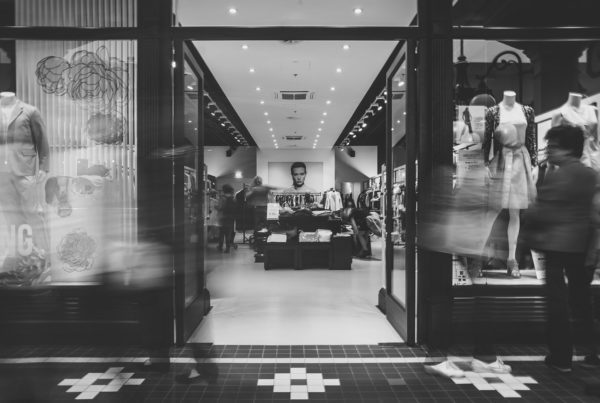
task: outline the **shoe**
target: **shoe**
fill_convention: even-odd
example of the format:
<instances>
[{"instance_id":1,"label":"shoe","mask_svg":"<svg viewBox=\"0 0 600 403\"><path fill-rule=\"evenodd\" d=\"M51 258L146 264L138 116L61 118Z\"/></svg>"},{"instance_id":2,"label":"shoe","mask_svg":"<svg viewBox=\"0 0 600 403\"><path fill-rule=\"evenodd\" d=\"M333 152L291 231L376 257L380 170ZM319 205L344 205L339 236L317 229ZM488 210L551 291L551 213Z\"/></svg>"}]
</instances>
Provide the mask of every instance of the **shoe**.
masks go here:
<instances>
[{"instance_id":1,"label":"shoe","mask_svg":"<svg viewBox=\"0 0 600 403\"><path fill-rule=\"evenodd\" d=\"M457 367L455 364L448 360L447 360L435 365L425 365L424 368L426 372L433 375L437 375L448 378L459 378L465 376L464 371Z\"/></svg>"},{"instance_id":2,"label":"shoe","mask_svg":"<svg viewBox=\"0 0 600 403\"><path fill-rule=\"evenodd\" d=\"M162 361L158 362L151 362L150 360L146 360L145 362L140 365L138 369L143 372L168 372L170 369L170 364L171 363Z\"/></svg>"},{"instance_id":3,"label":"shoe","mask_svg":"<svg viewBox=\"0 0 600 403\"><path fill-rule=\"evenodd\" d=\"M512 369L510 365L504 364L500 358L498 358L492 363L487 363L478 359L473 359L471 363L472 372L481 373L510 374Z\"/></svg>"},{"instance_id":4,"label":"shoe","mask_svg":"<svg viewBox=\"0 0 600 403\"><path fill-rule=\"evenodd\" d=\"M519 268L517 263L516 260L509 260L507 263L507 274L509 277L516 278L520 278L521 276Z\"/></svg>"},{"instance_id":5,"label":"shoe","mask_svg":"<svg viewBox=\"0 0 600 403\"><path fill-rule=\"evenodd\" d=\"M596 369L600 368L600 358L596 355L587 355L581 363L581 366L588 369Z\"/></svg>"},{"instance_id":6,"label":"shoe","mask_svg":"<svg viewBox=\"0 0 600 403\"><path fill-rule=\"evenodd\" d=\"M565 365L554 363L550 356L546 356L545 360L544 361L546 365L550 368L555 370L561 373L568 373L572 372L572 368L571 365Z\"/></svg>"}]
</instances>

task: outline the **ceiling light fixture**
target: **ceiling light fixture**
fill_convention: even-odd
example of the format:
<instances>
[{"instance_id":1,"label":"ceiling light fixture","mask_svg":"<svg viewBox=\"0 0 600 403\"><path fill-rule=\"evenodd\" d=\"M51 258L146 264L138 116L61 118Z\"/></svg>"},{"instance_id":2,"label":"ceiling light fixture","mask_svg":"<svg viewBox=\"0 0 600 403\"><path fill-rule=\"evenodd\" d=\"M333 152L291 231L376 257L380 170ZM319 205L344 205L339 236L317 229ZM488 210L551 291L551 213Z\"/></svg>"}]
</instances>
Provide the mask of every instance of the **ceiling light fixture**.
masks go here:
<instances>
[{"instance_id":1,"label":"ceiling light fixture","mask_svg":"<svg viewBox=\"0 0 600 403\"><path fill-rule=\"evenodd\" d=\"M320 123L323 124L326 122L323 120L321 120Z\"/></svg>"},{"instance_id":2,"label":"ceiling light fixture","mask_svg":"<svg viewBox=\"0 0 600 403\"><path fill-rule=\"evenodd\" d=\"M255 71L255 69L254 68L250 68L249 71L250 73L254 73Z\"/></svg>"},{"instance_id":3,"label":"ceiling light fixture","mask_svg":"<svg viewBox=\"0 0 600 403\"><path fill-rule=\"evenodd\" d=\"M331 91L335 91L335 87L333 86L331 87L330 88Z\"/></svg>"},{"instance_id":4,"label":"ceiling light fixture","mask_svg":"<svg viewBox=\"0 0 600 403\"><path fill-rule=\"evenodd\" d=\"M268 112L264 112L264 115L267 116L268 116Z\"/></svg>"},{"instance_id":5,"label":"ceiling light fixture","mask_svg":"<svg viewBox=\"0 0 600 403\"><path fill-rule=\"evenodd\" d=\"M248 45L246 44L244 44L241 46L243 50L247 50L248 49Z\"/></svg>"},{"instance_id":6,"label":"ceiling light fixture","mask_svg":"<svg viewBox=\"0 0 600 403\"><path fill-rule=\"evenodd\" d=\"M357 7L355 9L354 7L354 11L353 9L355 15L359 15L362 14L363 10L361 8Z\"/></svg>"},{"instance_id":7,"label":"ceiling light fixture","mask_svg":"<svg viewBox=\"0 0 600 403\"><path fill-rule=\"evenodd\" d=\"M233 7L230 7L228 11L229 13L229 14L233 15L237 14L237 9ZM356 14L356 9L355 12Z\"/></svg>"},{"instance_id":8,"label":"ceiling light fixture","mask_svg":"<svg viewBox=\"0 0 600 403\"><path fill-rule=\"evenodd\" d=\"M327 116L327 112L323 112L323 116Z\"/></svg>"},{"instance_id":9,"label":"ceiling light fixture","mask_svg":"<svg viewBox=\"0 0 600 403\"><path fill-rule=\"evenodd\" d=\"M350 46L348 44L344 44L343 47L344 50L349 50Z\"/></svg>"},{"instance_id":10,"label":"ceiling light fixture","mask_svg":"<svg viewBox=\"0 0 600 403\"><path fill-rule=\"evenodd\" d=\"M400 87L404 85L405 83L405 82L401 80L401 81L398 82L398 86Z\"/></svg>"},{"instance_id":11,"label":"ceiling light fixture","mask_svg":"<svg viewBox=\"0 0 600 403\"><path fill-rule=\"evenodd\" d=\"M342 71L342 70L339 66L337 69L336 67L336 72L339 73L343 72Z\"/></svg>"},{"instance_id":12,"label":"ceiling light fixture","mask_svg":"<svg viewBox=\"0 0 600 403\"><path fill-rule=\"evenodd\" d=\"M261 91L261 88L257 86L256 89L256 91Z\"/></svg>"},{"instance_id":13,"label":"ceiling light fixture","mask_svg":"<svg viewBox=\"0 0 600 403\"><path fill-rule=\"evenodd\" d=\"M267 124L271 124L271 121L269 120L267 120Z\"/></svg>"},{"instance_id":14,"label":"ceiling light fixture","mask_svg":"<svg viewBox=\"0 0 600 403\"><path fill-rule=\"evenodd\" d=\"M269 128L269 132L270 130L272 133L273 129L274 128Z\"/></svg>"},{"instance_id":15,"label":"ceiling light fixture","mask_svg":"<svg viewBox=\"0 0 600 403\"><path fill-rule=\"evenodd\" d=\"M332 101L328 100L326 102L327 105L331 104L331 102Z\"/></svg>"},{"instance_id":16,"label":"ceiling light fixture","mask_svg":"<svg viewBox=\"0 0 600 403\"><path fill-rule=\"evenodd\" d=\"M318 128L318 131L322 131L322 128Z\"/></svg>"},{"instance_id":17,"label":"ceiling light fixture","mask_svg":"<svg viewBox=\"0 0 600 403\"><path fill-rule=\"evenodd\" d=\"M260 103L262 105L265 103L264 100L261 100Z\"/></svg>"},{"instance_id":18,"label":"ceiling light fixture","mask_svg":"<svg viewBox=\"0 0 600 403\"><path fill-rule=\"evenodd\" d=\"M379 111L382 110L383 107L381 105L377 107L378 112Z\"/></svg>"},{"instance_id":19,"label":"ceiling light fixture","mask_svg":"<svg viewBox=\"0 0 600 403\"><path fill-rule=\"evenodd\" d=\"M188 84L187 89L192 90L193 90L193 88L190 84L189 86Z\"/></svg>"},{"instance_id":20,"label":"ceiling light fixture","mask_svg":"<svg viewBox=\"0 0 600 403\"><path fill-rule=\"evenodd\" d=\"M274 138L276 136L273 134L270 135Z\"/></svg>"},{"instance_id":21,"label":"ceiling light fixture","mask_svg":"<svg viewBox=\"0 0 600 403\"><path fill-rule=\"evenodd\" d=\"M318 138L321 136L318 134L315 136Z\"/></svg>"}]
</instances>

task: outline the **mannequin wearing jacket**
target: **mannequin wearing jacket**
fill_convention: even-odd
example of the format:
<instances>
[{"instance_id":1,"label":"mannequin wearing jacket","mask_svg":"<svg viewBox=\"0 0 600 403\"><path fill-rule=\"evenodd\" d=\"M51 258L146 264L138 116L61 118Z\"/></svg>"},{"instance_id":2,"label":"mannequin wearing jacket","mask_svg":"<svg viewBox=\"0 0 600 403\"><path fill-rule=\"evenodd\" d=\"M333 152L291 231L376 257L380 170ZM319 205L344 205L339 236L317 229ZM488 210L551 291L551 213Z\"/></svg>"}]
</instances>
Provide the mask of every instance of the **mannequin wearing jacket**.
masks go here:
<instances>
[{"instance_id":1,"label":"mannequin wearing jacket","mask_svg":"<svg viewBox=\"0 0 600 403\"><path fill-rule=\"evenodd\" d=\"M13 92L0 92L0 206L9 229L13 226L17 230L23 223L31 226L34 245L38 248L47 251L48 245L42 210L39 200L38 184L46 178L49 167L49 148L45 125L38 110L34 107L19 100Z\"/></svg>"},{"instance_id":2,"label":"mannequin wearing jacket","mask_svg":"<svg viewBox=\"0 0 600 403\"><path fill-rule=\"evenodd\" d=\"M516 93L512 91L505 91L503 99L499 104L486 109L486 126L483 147L485 164L488 168L490 199L490 211L495 218L501 209L508 209L509 219L507 234L508 238L508 250L507 273L510 277L519 278L520 274L516 259L516 250L517 240L520 228L520 210L525 209L534 202L536 196L535 177L537 173L537 137L534 120L535 116L534 111L531 107L516 103ZM489 161L489 154L493 137L494 155L493 159Z\"/></svg>"}]
</instances>

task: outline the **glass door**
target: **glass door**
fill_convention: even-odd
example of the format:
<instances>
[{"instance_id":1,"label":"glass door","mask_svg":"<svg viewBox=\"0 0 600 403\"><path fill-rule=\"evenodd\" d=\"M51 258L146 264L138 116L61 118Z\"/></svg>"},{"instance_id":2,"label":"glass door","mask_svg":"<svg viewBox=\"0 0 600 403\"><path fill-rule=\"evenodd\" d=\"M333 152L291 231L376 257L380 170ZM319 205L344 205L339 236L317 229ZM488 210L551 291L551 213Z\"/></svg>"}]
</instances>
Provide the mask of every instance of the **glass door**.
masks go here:
<instances>
[{"instance_id":1,"label":"glass door","mask_svg":"<svg viewBox=\"0 0 600 403\"><path fill-rule=\"evenodd\" d=\"M415 292L415 227L416 155L416 101L410 97L415 95L416 73L414 67L414 42L408 41L388 71L386 78L387 122L387 139L386 178L387 182L386 215L386 312L387 318L408 344L415 344Z\"/></svg>"},{"instance_id":2,"label":"glass door","mask_svg":"<svg viewBox=\"0 0 600 403\"><path fill-rule=\"evenodd\" d=\"M175 198L176 246L175 314L176 320L176 342L180 345L185 343L202 319L209 307L208 293L205 289L204 266L201 250L204 241L203 198L203 169L204 163L202 150L204 141L203 134L203 73L194 60L186 44L181 42L176 45L175 76L174 129Z\"/></svg>"}]
</instances>

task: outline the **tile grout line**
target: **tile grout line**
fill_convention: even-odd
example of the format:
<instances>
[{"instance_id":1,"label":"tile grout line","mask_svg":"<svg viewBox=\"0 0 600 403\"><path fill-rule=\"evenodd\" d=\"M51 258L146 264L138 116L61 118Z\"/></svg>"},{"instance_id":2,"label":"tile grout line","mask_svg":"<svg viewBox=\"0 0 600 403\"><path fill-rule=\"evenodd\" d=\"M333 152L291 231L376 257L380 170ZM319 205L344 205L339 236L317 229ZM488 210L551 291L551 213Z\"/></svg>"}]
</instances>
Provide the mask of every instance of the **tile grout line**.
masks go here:
<instances>
[{"instance_id":1,"label":"tile grout line","mask_svg":"<svg viewBox=\"0 0 600 403\"><path fill-rule=\"evenodd\" d=\"M206 363L229 364L349 364L413 364L438 362L446 357L420 357L374 358L369 358L205 358L197 361ZM0 358L0 363L5 365L51 363L72 364L109 363L142 363L149 357L25 357L23 358ZM529 355L525 356L507 355L498 357L504 361L509 362L544 362L545 355ZM197 362L194 357L171 357L170 362L174 364L191 364ZM450 360L456 362L467 362L472 360L472 356L448 356ZM574 356L572 361L582 361L585 356Z\"/></svg>"}]
</instances>

